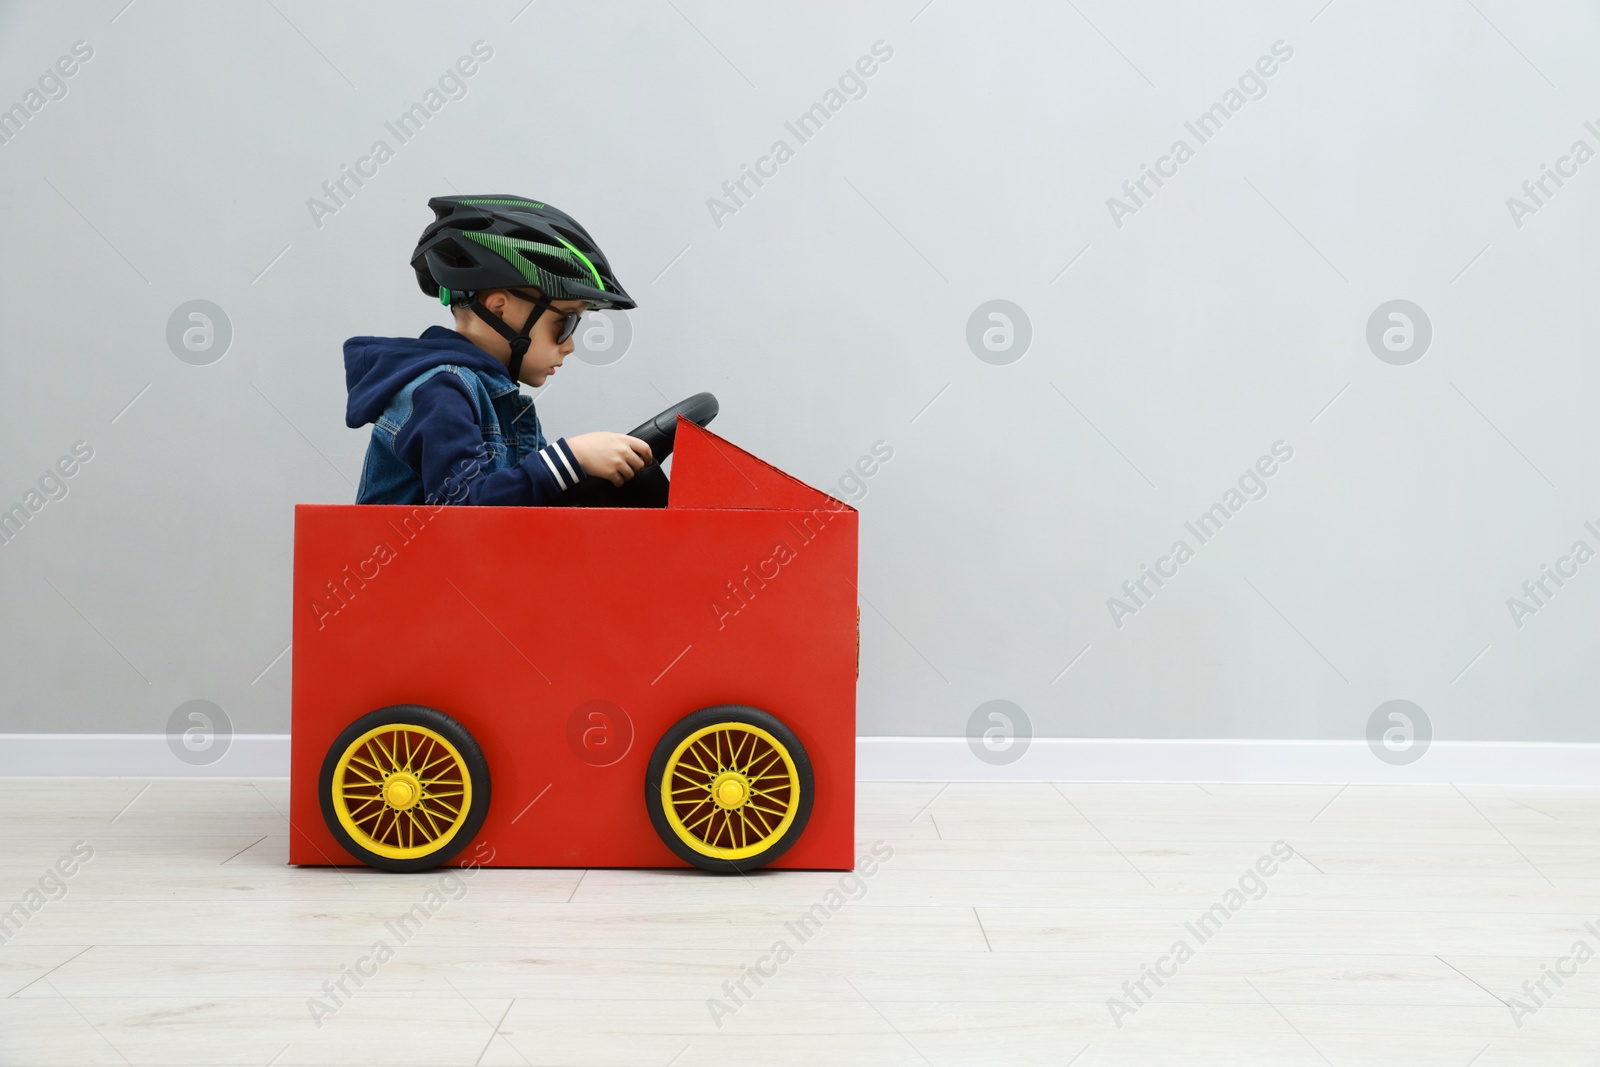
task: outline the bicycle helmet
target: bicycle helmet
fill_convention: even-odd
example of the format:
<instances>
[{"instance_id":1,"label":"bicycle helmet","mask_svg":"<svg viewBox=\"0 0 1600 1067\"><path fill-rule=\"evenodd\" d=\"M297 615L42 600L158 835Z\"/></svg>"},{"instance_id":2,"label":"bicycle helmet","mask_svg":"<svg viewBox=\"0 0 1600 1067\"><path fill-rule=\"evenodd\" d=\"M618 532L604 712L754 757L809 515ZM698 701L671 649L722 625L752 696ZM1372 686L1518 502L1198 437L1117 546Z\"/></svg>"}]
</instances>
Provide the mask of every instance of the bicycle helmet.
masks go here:
<instances>
[{"instance_id":1,"label":"bicycle helmet","mask_svg":"<svg viewBox=\"0 0 1600 1067\"><path fill-rule=\"evenodd\" d=\"M607 260L587 231L570 216L547 204L519 196L436 196L427 203L436 218L423 232L411 260L421 290L450 307L466 306L510 343L512 352L510 375L515 382L530 341L528 335L538 316L530 314L521 331L514 330L482 304L478 295L485 290L535 288L548 300L583 300L593 307L626 310L637 306L616 279Z\"/></svg>"}]
</instances>

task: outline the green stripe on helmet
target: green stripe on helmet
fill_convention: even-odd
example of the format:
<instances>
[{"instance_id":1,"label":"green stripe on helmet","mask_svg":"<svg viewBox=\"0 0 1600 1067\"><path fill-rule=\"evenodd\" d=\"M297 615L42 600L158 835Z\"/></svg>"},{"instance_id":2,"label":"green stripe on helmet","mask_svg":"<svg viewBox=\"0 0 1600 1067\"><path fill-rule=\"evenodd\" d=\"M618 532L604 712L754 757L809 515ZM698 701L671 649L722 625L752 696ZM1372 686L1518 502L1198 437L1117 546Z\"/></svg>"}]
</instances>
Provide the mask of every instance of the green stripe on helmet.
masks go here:
<instances>
[{"instance_id":1,"label":"green stripe on helmet","mask_svg":"<svg viewBox=\"0 0 1600 1067\"><path fill-rule=\"evenodd\" d=\"M605 286L598 271L586 255L558 235L558 240L561 240L563 245L581 260L591 273L598 289L604 293Z\"/></svg>"},{"instance_id":2,"label":"green stripe on helmet","mask_svg":"<svg viewBox=\"0 0 1600 1067\"><path fill-rule=\"evenodd\" d=\"M464 231L462 235L488 247L514 266L529 284L548 292L548 282L536 265L518 253L523 249L544 251L559 256L566 254L555 246L476 231Z\"/></svg>"},{"instance_id":3,"label":"green stripe on helmet","mask_svg":"<svg viewBox=\"0 0 1600 1067\"><path fill-rule=\"evenodd\" d=\"M468 230L461 235L488 247L516 267L529 284L552 296L564 296L566 292L564 280L543 270L518 252L523 250L536 251L574 263L573 256L588 269L600 291L605 292L603 280L592 262L577 248L560 238L563 247L517 238L511 238L496 234Z\"/></svg>"},{"instance_id":4,"label":"green stripe on helmet","mask_svg":"<svg viewBox=\"0 0 1600 1067\"><path fill-rule=\"evenodd\" d=\"M478 205L482 204L505 205L523 207L529 207L540 210L546 209L547 205L537 202L518 199L466 199L458 202L465 205Z\"/></svg>"}]
</instances>

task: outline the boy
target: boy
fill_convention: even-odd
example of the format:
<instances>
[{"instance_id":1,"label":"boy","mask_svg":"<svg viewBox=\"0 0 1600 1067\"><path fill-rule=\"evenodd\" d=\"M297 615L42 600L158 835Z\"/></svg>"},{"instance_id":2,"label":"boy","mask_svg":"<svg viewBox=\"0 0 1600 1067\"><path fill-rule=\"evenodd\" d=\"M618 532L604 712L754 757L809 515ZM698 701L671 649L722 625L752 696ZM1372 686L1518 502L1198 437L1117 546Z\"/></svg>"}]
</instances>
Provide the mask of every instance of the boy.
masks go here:
<instances>
[{"instance_id":1,"label":"boy","mask_svg":"<svg viewBox=\"0 0 1600 1067\"><path fill-rule=\"evenodd\" d=\"M608 262L587 232L570 216L544 203L513 196L433 197L434 222L425 229L411 260L420 288L453 310L455 330L433 325L418 338L355 337L345 343L348 427L374 424L356 503L395 504L551 505L587 474L622 485L652 460L647 443L624 434L596 432L546 443L530 398L519 393L518 382L541 387L574 348L572 338L582 313L592 306L628 310L636 305L613 277Z\"/></svg>"}]
</instances>

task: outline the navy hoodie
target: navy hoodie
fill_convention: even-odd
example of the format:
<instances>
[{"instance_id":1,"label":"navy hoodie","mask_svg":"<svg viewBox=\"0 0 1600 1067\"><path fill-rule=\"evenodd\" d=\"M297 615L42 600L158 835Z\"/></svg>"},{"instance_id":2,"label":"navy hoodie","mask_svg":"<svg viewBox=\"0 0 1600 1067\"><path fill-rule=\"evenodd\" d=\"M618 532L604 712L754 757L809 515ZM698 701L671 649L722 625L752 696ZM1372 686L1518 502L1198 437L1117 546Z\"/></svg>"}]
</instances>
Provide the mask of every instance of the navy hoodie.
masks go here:
<instances>
[{"instance_id":1,"label":"navy hoodie","mask_svg":"<svg viewBox=\"0 0 1600 1067\"><path fill-rule=\"evenodd\" d=\"M459 503L479 505L549 505L585 475L564 438L546 445L530 398L521 394L502 363L453 330L434 325L417 338L354 337L344 344L348 399L346 421L351 428L374 424L357 499L357 503Z\"/></svg>"}]
</instances>

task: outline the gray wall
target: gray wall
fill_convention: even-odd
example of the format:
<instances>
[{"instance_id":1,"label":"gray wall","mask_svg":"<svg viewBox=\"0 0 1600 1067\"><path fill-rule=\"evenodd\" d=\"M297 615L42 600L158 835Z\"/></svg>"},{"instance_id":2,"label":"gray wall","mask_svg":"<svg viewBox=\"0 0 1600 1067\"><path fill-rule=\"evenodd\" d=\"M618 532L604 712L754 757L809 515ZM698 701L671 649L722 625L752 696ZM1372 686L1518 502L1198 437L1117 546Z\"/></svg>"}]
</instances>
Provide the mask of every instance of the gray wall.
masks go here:
<instances>
[{"instance_id":1,"label":"gray wall","mask_svg":"<svg viewBox=\"0 0 1600 1067\"><path fill-rule=\"evenodd\" d=\"M1190 4L904 2L757 6L705 2L399 4L101 2L0 7L0 107L17 102L79 40L94 51L0 150L1 507L10 507L80 440L94 455L0 552L0 731L160 731L184 701L214 700L243 732L282 732L289 724L291 506L351 500L366 435L343 427L342 339L356 333L413 333L444 318L415 288L405 262L432 194L511 191L546 198L586 222L641 303L622 359L570 366L539 402L554 433L625 427L682 395L711 388L724 404L716 430L813 484L831 488L879 440L895 454L865 485L862 533L862 733L958 735L983 701L1014 700L1041 736L1359 738L1379 702L1404 697L1425 708L1439 739L1597 740L1599 560L1516 619L1506 601L1580 539L1600 550L1600 475L1595 471L1597 159L1516 218L1506 201L1581 140L1600 150L1599 16L1590 5L1472 0ZM232 325L231 346L207 366L180 360L168 342L168 319L190 300L213 301ZM494 52L407 144L385 130L478 40ZM1281 440L1294 451L1206 544L1185 529ZM995 298L1021 307L1032 341L998 353L968 343L969 318ZM1368 343L1368 318L1393 299L1422 308L1432 339L1396 353ZM1184 124L1220 101L1274 44L1291 51L1203 144ZM307 201L383 138L395 152L336 212L314 219ZM1183 538L1195 554L1131 613L1115 620L1108 599ZM782 138L794 153L727 213L707 203ZM1182 138L1195 153L1135 201L1120 190ZM893 56L830 101L826 94L879 41ZM784 126L816 102L840 105L806 144Z\"/></svg>"}]
</instances>

